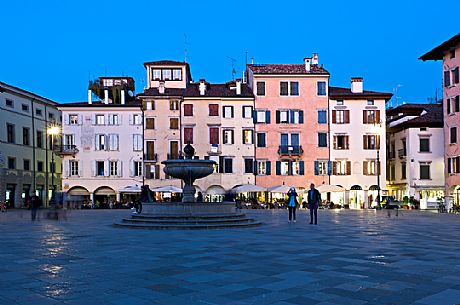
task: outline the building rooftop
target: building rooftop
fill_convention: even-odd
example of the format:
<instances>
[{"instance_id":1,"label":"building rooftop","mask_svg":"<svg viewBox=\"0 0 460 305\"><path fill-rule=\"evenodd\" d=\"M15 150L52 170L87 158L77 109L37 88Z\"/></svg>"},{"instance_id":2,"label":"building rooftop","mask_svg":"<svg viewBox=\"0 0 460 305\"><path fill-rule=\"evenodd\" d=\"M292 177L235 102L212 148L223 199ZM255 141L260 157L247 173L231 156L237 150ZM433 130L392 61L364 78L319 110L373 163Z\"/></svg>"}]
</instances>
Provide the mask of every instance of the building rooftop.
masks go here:
<instances>
[{"instance_id":1,"label":"building rooftop","mask_svg":"<svg viewBox=\"0 0 460 305\"><path fill-rule=\"evenodd\" d=\"M429 60L442 60L444 55L446 51L448 51L453 48L457 47L460 43L460 33L459 33L441 44L425 54L420 57L419 58L419 59L424 61Z\"/></svg>"},{"instance_id":2,"label":"building rooftop","mask_svg":"<svg viewBox=\"0 0 460 305\"><path fill-rule=\"evenodd\" d=\"M39 100L45 101L53 105L58 105L58 103L47 98L41 96L32 92L28 91L12 85L7 84L3 82L0 82L0 92L10 91L25 95L28 95L34 98L41 99Z\"/></svg>"},{"instance_id":3,"label":"building rooftop","mask_svg":"<svg viewBox=\"0 0 460 305\"><path fill-rule=\"evenodd\" d=\"M171 66L184 65L189 66L189 64L185 62L176 61L170 60L157 60L159 61L155 61L145 62L144 64L145 68L147 65L156 65L167 66Z\"/></svg>"},{"instance_id":4,"label":"building rooftop","mask_svg":"<svg viewBox=\"0 0 460 305\"><path fill-rule=\"evenodd\" d=\"M199 82L194 83L189 85L185 92L185 97L237 97L250 98L254 98L254 94L247 84L241 83L241 94L239 95L236 94L236 90L234 87L236 86L235 81L231 81L224 84L214 84L206 83L206 88L205 95L200 95L199 86Z\"/></svg>"},{"instance_id":5,"label":"building rooftop","mask_svg":"<svg viewBox=\"0 0 460 305\"><path fill-rule=\"evenodd\" d=\"M165 92L164 94L160 94L159 91L159 89L155 87L151 87L153 88L146 89L143 93L140 93L136 96L176 96L180 97L184 95L185 89L183 88L165 88Z\"/></svg>"},{"instance_id":6,"label":"building rooftop","mask_svg":"<svg viewBox=\"0 0 460 305\"><path fill-rule=\"evenodd\" d=\"M248 64L247 68L253 71L254 74L269 74L267 75L274 74L314 74L329 75L329 72L325 69L324 69L322 65L311 64L310 71L306 71L305 64Z\"/></svg>"},{"instance_id":7,"label":"building rooftop","mask_svg":"<svg viewBox=\"0 0 460 305\"><path fill-rule=\"evenodd\" d=\"M392 93L363 90L363 92L361 93L355 93L351 92L351 88L336 87L330 86L329 89L329 97L332 99L368 99L366 98L373 99L381 99L390 100L393 95Z\"/></svg>"},{"instance_id":8,"label":"building rooftop","mask_svg":"<svg viewBox=\"0 0 460 305\"><path fill-rule=\"evenodd\" d=\"M121 108L138 107L140 108L143 104L137 101L129 102L125 104L114 104L112 103L106 104L101 101L93 101L90 105L87 101L85 102L81 102L63 103L58 105L58 108L64 108L79 107L92 108L90 107L105 108L114 108L119 107Z\"/></svg>"},{"instance_id":9,"label":"building rooftop","mask_svg":"<svg viewBox=\"0 0 460 305\"><path fill-rule=\"evenodd\" d=\"M436 127L443 128L443 105L440 103L436 104L407 104L401 105L397 107L386 110L387 118L387 124L401 119L406 116L416 116L413 118L396 125L388 129L393 132L403 129L414 127L416 128L421 127Z\"/></svg>"}]
</instances>

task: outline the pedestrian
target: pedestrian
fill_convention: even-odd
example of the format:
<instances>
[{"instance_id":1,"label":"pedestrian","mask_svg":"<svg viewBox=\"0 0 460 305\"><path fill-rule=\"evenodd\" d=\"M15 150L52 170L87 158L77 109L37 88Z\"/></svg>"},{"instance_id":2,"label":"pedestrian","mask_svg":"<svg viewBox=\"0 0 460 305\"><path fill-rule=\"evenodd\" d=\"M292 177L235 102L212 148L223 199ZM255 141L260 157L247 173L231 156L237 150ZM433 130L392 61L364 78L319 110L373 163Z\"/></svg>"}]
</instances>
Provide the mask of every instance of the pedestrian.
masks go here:
<instances>
[{"instance_id":1,"label":"pedestrian","mask_svg":"<svg viewBox=\"0 0 460 305\"><path fill-rule=\"evenodd\" d=\"M315 190L315 185L311 182L310 189L307 194L308 206L310 210L310 224L313 224L313 215L314 217L314 224L317 225L317 213L318 207L321 197L320 193L316 188Z\"/></svg>"},{"instance_id":2,"label":"pedestrian","mask_svg":"<svg viewBox=\"0 0 460 305\"><path fill-rule=\"evenodd\" d=\"M288 202L289 220L289 224L292 220L295 224L296 220L296 208L298 204L297 197L298 196L296 192L294 187L291 187L287 194L288 198Z\"/></svg>"},{"instance_id":3,"label":"pedestrian","mask_svg":"<svg viewBox=\"0 0 460 305\"><path fill-rule=\"evenodd\" d=\"M36 217L37 211L40 205L40 201L37 195L33 195L31 201L31 217L32 221L35 221Z\"/></svg>"},{"instance_id":4,"label":"pedestrian","mask_svg":"<svg viewBox=\"0 0 460 305\"><path fill-rule=\"evenodd\" d=\"M203 202L203 196L202 192L198 192L197 195L196 202Z\"/></svg>"}]
</instances>

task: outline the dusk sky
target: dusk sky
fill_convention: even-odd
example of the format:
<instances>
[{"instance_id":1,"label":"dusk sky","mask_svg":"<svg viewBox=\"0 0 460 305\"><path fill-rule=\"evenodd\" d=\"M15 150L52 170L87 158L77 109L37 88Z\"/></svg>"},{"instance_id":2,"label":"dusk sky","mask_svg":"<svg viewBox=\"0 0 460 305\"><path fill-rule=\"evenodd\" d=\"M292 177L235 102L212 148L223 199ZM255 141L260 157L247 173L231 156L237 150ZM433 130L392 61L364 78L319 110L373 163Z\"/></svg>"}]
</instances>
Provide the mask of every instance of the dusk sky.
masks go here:
<instances>
[{"instance_id":1,"label":"dusk sky","mask_svg":"<svg viewBox=\"0 0 460 305\"><path fill-rule=\"evenodd\" d=\"M349 86L350 76L363 76L365 89L391 92L399 84L400 102L426 102L428 97L434 97L436 87L441 94L441 62L422 62L417 58L459 32L458 18L451 18L449 12L458 12L460 8L459 0L431 1L253 1L158 1L3 1L0 16L0 26L3 36L0 52L0 80L59 102L72 102L86 100L88 80L101 76L133 76L136 82L136 92L141 92L145 84L144 62L165 59L184 61L184 33L187 37L188 60L194 80L203 78L211 82L225 82L231 79L231 61L227 56L236 59L237 76L240 77L245 65L245 51L257 63L301 63L314 52L319 53L319 61L331 74L331 86Z\"/></svg>"}]
</instances>

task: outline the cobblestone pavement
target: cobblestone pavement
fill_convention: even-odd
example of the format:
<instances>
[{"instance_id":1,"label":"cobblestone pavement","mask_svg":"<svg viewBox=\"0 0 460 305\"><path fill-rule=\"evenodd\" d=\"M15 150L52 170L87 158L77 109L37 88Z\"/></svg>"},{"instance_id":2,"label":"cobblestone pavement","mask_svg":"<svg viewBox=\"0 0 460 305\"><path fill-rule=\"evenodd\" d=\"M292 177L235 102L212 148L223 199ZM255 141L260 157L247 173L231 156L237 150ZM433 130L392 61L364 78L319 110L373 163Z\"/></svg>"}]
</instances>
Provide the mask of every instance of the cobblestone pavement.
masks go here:
<instances>
[{"instance_id":1,"label":"cobblestone pavement","mask_svg":"<svg viewBox=\"0 0 460 305\"><path fill-rule=\"evenodd\" d=\"M198 231L156 231L113 228L111 224L130 214L128 210L82 210L69 213L66 220L56 221L45 219L32 223L28 211L11 211L0 214L0 304L86 304L319 304L323 305L398 304L437 304L441 305L460 304L460 216L408 211L397 217L387 218L384 211L319 211L319 226L309 225L306 211L299 212L297 223L287 223L287 211L249 211L250 215L264 222L263 226L257 228Z\"/></svg>"}]
</instances>

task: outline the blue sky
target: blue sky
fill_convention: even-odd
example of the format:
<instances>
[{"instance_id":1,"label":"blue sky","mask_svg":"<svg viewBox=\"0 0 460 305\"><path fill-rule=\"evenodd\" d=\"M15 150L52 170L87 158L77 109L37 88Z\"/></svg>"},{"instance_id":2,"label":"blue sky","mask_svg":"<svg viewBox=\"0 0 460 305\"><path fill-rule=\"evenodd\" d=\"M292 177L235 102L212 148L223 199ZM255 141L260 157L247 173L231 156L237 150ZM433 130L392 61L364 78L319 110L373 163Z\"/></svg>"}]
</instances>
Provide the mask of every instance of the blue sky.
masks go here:
<instances>
[{"instance_id":1,"label":"blue sky","mask_svg":"<svg viewBox=\"0 0 460 305\"><path fill-rule=\"evenodd\" d=\"M400 102L426 102L428 97L433 97L437 88L441 89L441 62L421 62L418 57L459 32L458 18L451 17L449 12L458 12L460 8L459 0L446 0L438 3L430 1L280 1L154 1L61 1L3 1L0 13L0 26L3 35L0 50L0 80L60 102L85 101L89 77L126 75L135 77L137 93L145 86L145 72L143 62L163 59L184 60L184 33L189 43L188 59L194 80L204 78L211 82L224 82L231 79L231 62L227 56L237 59L236 69L239 76L244 68L246 51L258 63L301 63L303 58L315 52L319 53L319 60L331 74L331 86L348 86L350 76L363 76L365 89L391 92L399 84Z\"/></svg>"}]
</instances>

